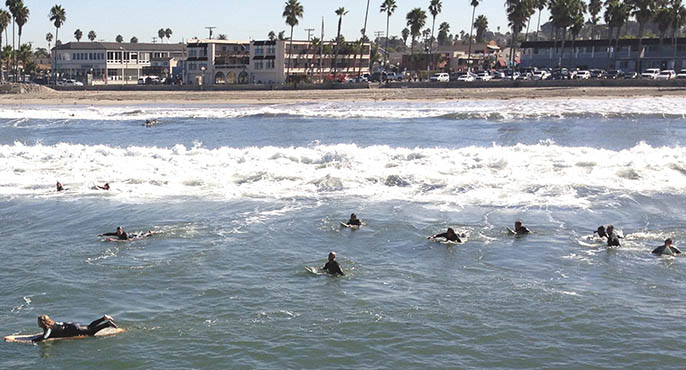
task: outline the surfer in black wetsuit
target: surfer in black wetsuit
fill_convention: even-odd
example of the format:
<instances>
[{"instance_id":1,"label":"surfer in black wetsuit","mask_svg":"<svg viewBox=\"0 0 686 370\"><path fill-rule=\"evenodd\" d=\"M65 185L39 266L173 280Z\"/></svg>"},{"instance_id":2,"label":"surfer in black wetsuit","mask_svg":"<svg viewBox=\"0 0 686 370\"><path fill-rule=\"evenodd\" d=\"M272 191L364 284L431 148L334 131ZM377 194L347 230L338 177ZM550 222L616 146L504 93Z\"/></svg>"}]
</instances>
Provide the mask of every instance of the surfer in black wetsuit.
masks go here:
<instances>
[{"instance_id":1,"label":"surfer in black wetsuit","mask_svg":"<svg viewBox=\"0 0 686 370\"><path fill-rule=\"evenodd\" d=\"M461 242L460 238L459 237L452 228L448 228L446 232L444 233L437 234L427 237L427 239L444 238L448 241L457 242Z\"/></svg>"},{"instance_id":2,"label":"surfer in black wetsuit","mask_svg":"<svg viewBox=\"0 0 686 370\"><path fill-rule=\"evenodd\" d=\"M115 236L120 240L129 240L129 235L124 231L123 227L119 226L118 226L115 233L109 233L99 234L98 236L102 237L105 236Z\"/></svg>"},{"instance_id":3,"label":"surfer in black wetsuit","mask_svg":"<svg viewBox=\"0 0 686 370\"><path fill-rule=\"evenodd\" d=\"M607 246L612 247L619 247L620 245L619 238L620 238L614 231L614 226L612 225L608 225L606 229L607 237Z\"/></svg>"},{"instance_id":4,"label":"surfer in black wetsuit","mask_svg":"<svg viewBox=\"0 0 686 370\"><path fill-rule=\"evenodd\" d=\"M652 251L652 253L657 255L670 254L674 255L682 253L681 252L681 251L675 247L671 246L672 242L671 238L669 238L664 241L664 245L656 248Z\"/></svg>"},{"instance_id":5,"label":"surfer in black wetsuit","mask_svg":"<svg viewBox=\"0 0 686 370\"><path fill-rule=\"evenodd\" d=\"M339 264L335 259L336 259L336 253L334 252L330 252L328 256L328 261L322 269L323 270L332 275L339 275L343 276L344 274Z\"/></svg>"},{"instance_id":6,"label":"surfer in black wetsuit","mask_svg":"<svg viewBox=\"0 0 686 370\"><path fill-rule=\"evenodd\" d=\"M101 190L105 190L109 191L110 189L110 187L108 183L105 183L104 186L102 186L96 185L96 188Z\"/></svg>"},{"instance_id":7,"label":"surfer in black wetsuit","mask_svg":"<svg viewBox=\"0 0 686 370\"><path fill-rule=\"evenodd\" d=\"M530 230L524 226L523 225L521 221L516 221L514 225L514 230L513 230L516 235L522 235L529 234L530 232Z\"/></svg>"},{"instance_id":8,"label":"surfer in black wetsuit","mask_svg":"<svg viewBox=\"0 0 686 370\"><path fill-rule=\"evenodd\" d=\"M605 227L601 225L601 226L598 227L596 231L594 231L594 234L596 234L600 237L602 238L603 237L607 238L608 236L606 232Z\"/></svg>"},{"instance_id":9,"label":"surfer in black wetsuit","mask_svg":"<svg viewBox=\"0 0 686 370\"><path fill-rule=\"evenodd\" d=\"M118 328L111 317L107 315L90 323L87 327L85 327L78 323L69 322L65 323L53 321L48 315L42 315L38 317L38 326L43 329L43 335L42 335L32 341L37 342L53 338L63 338L79 336L92 336L101 330L109 327L114 328Z\"/></svg>"},{"instance_id":10,"label":"surfer in black wetsuit","mask_svg":"<svg viewBox=\"0 0 686 370\"><path fill-rule=\"evenodd\" d=\"M58 181L56 184L56 188L58 192L61 191L66 190L62 187L64 186Z\"/></svg>"},{"instance_id":11,"label":"surfer in black wetsuit","mask_svg":"<svg viewBox=\"0 0 686 370\"><path fill-rule=\"evenodd\" d=\"M358 219L355 213L350 214L350 218L347 223L348 226L360 226L362 225L361 220Z\"/></svg>"}]
</instances>

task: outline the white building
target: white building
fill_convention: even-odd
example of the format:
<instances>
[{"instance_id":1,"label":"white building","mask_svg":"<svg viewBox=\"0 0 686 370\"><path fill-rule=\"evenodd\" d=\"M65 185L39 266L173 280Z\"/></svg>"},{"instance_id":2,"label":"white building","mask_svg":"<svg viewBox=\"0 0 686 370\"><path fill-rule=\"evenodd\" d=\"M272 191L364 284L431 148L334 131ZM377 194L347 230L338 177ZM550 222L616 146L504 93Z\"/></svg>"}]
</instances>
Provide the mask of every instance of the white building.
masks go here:
<instances>
[{"instance_id":1,"label":"white building","mask_svg":"<svg viewBox=\"0 0 686 370\"><path fill-rule=\"evenodd\" d=\"M138 78L145 75L144 69L151 68L154 60L167 60L167 64L176 64L176 61L185 59L186 48L184 44L95 42L94 42L70 42L52 48L52 57L53 69L60 78L71 78L79 80L85 80L87 75L91 74L94 83L137 83Z\"/></svg>"},{"instance_id":2,"label":"white building","mask_svg":"<svg viewBox=\"0 0 686 370\"><path fill-rule=\"evenodd\" d=\"M188 54L184 79L186 83L195 84L200 84L201 82L206 85L219 84L224 84L249 83L249 75L248 68L249 64L250 42L246 41L212 40L192 39L187 42Z\"/></svg>"}]
</instances>

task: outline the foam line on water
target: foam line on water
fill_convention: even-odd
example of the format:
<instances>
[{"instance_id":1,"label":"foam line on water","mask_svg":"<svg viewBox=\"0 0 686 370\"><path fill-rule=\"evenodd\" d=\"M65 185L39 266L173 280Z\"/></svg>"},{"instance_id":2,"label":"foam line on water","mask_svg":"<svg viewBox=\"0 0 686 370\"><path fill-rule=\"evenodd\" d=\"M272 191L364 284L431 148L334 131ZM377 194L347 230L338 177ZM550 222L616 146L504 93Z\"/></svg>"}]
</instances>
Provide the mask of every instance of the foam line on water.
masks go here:
<instances>
[{"instance_id":1,"label":"foam line on water","mask_svg":"<svg viewBox=\"0 0 686 370\"><path fill-rule=\"evenodd\" d=\"M202 105L184 106L180 105L156 106L141 105L125 106L0 106L0 119L8 119L10 125L27 125L26 119L63 120L80 119L84 120L107 121L184 118L292 117L319 118L373 118L404 119L438 117L449 119L475 119L498 120L585 117L605 117L609 118L628 117L638 118L647 117L686 118L686 99L678 97L622 98L608 100L579 98L557 99L470 100L442 102L339 102L257 105Z\"/></svg>"},{"instance_id":2,"label":"foam line on water","mask_svg":"<svg viewBox=\"0 0 686 370\"><path fill-rule=\"evenodd\" d=\"M309 147L224 147L208 149L201 146L187 147L179 144L169 148L134 146L121 148L102 145L61 144L51 145L27 145L17 142L11 145L0 145L0 196L53 197L58 196L69 199L87 196L106 196L121 202L136 202L166 198L235 199L278 199L356 197L377 201L408 200L438 204L511 206L548 206L587 207L599 199L614 199L618 195L662 193L686 194L684 185L686 153L685 147L655 147L642 143L628 149L617 151L584 147L566 147L547 141L533 145L445 148L402 148L380 145L361 147L354 144L320 145ZM114 190L107 192L91 189L94 185L109 182ZM59 194L54 191L54 183L59 180L70 190Z\"/></svg>"}]
</instances>

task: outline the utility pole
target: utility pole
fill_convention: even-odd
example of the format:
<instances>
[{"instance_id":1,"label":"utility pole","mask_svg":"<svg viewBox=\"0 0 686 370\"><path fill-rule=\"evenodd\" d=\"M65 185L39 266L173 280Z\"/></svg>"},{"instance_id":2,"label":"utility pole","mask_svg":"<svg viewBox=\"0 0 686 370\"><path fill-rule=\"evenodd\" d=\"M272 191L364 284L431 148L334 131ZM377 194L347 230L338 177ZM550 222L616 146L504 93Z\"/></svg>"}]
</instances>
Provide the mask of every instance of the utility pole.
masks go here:
<instances>
[{"instance_id":1,"label":"utility pole","mask_svg":"<svg viewBox=\"0 0 686 370\"><path fill-rule=\"evenodd\" d=\"M218 27L210 26L206 26L208 27L204 27L209 30L209 37L210 41L212 39L213 29L217 28Z\"/></svg>"},{"instance_id":2,"label":"utility pole","mask_svg":"<svg viewBox=\"0 0 686 370\"><path fill-rule=\"evenodd\" d=\"M385 32L383 31L376 31L374 32L375 36L375 39L377 39L384 36Z\"/></svg>"},{"instance_id":3,"label":"utility pole","mask_svg":"<svg viewBox=\"0 0 686 370\"><path fill-rule=\"evenodd\" d=\"M152 37L152 43L156 43L157 39L157 37Z\"/></svg>"},{"instance_id":4,"label":"utility pole","mask_svg":"<svg viewBox=\"0 0 686 370\"><path fill-rule=\"evenodd\" d=\"M312 33L316 30L313 28L308 28L304 30L308 33L307 41L308 39L308 43L311 39Z\"/></svg>"}]
</instances>

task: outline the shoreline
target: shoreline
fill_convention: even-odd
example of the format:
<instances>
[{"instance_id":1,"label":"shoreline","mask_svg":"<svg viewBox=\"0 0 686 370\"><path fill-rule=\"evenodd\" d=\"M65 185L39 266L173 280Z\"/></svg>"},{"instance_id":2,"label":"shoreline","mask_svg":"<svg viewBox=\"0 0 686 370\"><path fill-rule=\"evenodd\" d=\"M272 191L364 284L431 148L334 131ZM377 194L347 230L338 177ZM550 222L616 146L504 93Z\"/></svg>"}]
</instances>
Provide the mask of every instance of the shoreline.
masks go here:
<instances>
[{"instance_id":1,"label":"shoreline","mask_svg":"<svg viewBox=\"0 0 686 370\"><path fill-rule=\"evenodd\" d=\"M198 104L274 104L326 102L367 102L384 101L407 102L438 102L468 100L556 99L576 98L589 99L599 99L654 97L686 97L686 89L671 87L495 87L491 88L387 88L327 90L285 90L263 91L78 91L47 91L0 95L0 105L117 105L172 104L187 105Z\"/></svg>"}]
</instances>

